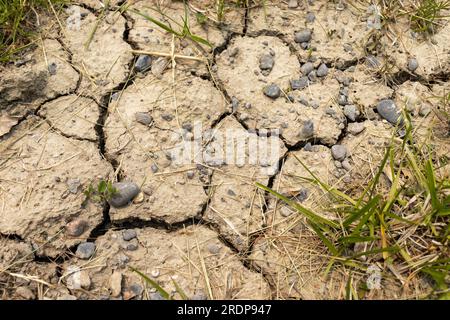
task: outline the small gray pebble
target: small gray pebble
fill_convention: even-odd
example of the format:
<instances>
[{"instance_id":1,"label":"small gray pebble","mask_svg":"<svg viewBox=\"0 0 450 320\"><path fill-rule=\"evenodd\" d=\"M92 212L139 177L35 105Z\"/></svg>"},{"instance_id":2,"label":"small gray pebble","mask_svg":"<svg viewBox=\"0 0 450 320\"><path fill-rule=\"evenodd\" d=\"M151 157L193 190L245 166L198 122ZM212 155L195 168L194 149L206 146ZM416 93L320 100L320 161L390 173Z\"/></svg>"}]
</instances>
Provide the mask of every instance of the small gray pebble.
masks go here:
<instances>
[{"instance_id":1,"label":"small gray pebble","mask_svg":"<svg viewBox=\"0 0 450 320\"><path fill-rule=\"evenodd\" d=\"M387 99L380 101L377 106L377 110L380 116L392 124L396 125L400 118L400 114L396 106L394 101L390 99Z\"/></svg>"},{"instance_id":2,"label":"small gray pebble","mask_svg":"<svg viewBox=\"0 0 450 320\"><path fill-rule=\"evenodd\" d=\"M134 68L139 72L143 72L148 70L151 65L152 61L151 57L147 55L140 55L136 61Z\"/></svg>"},{"instance_id":3,"label":"small gray pebble","mask_svg":"<svg viewBox=\"0 0 450 320\"><path fill-rule=\"evenodd\" d=\"M317 74L315 70L311 71L308 75L308 78L310 82L315 82L317 79Z\"/></svg>"},{"instance_id":4,"label":"small gray pebble","mask_svg":"<svg viewBox=\"0 0 450 320\"><path fill-rule=\"evenodd\" d=\"M322 63L319 67L317 71L317 76L320 77L325 77L328 73L328 67L324 64Z\"/></svg>"},{"instance_id":5,"label":"small gray pebble","mask_svg":"<svg viewBox=\"0 0 450 320\"><path fill-rule=\"evenodd\" d=\"M170 114L164 114L160 116L162 117L161 118L164 120L169 122L173 120L174 118L174 116Z\"/></svg>"},{"instance_id":6,"label":"small gray pebble","mask_svg":"<svg viewBox=\"0 0 450 320\"><path fill-rule=\"evenodd\" d=\"M123 230L122 233L123 240L128 241L129 241L137 237L137 232L135 230L131 229L126 229L128 230Z\"/></svg>"},{"instance_id":7,"label":"small gray pebble","mask_svg":"<svg viewBox=\"0 0 450 320\"><path fill-rule=\"evenodd\" d=\"M88 259L94 254L96 247L96 246L94 243L90 242L83 242L85 243L80 243L77 248L76 253L75 253L78 258L83 259Z\"/></svg>"},{"instance_id":8,"label":"small gray pebble","mask_svg":"<svg viewBox=\"0 0 450 320\"><path fill-rule=\"evenodd\" d=\"M264 92L265 95L270 98L275 99L281 96L281 90L278 85L274 84L268 85L270 86L265 87Z\"/></svg>"},{"instance_id":9,"label":"small gray pebble","mask_svg":"<svg viewBox=\"0 0 450 320\"><path fill-rule=\"evenodd\" d=\"M308 12L306 15L306 22L311 23L315 21L315 14L312 12Z\"/></svg>"},{"instance_id":10,"label":"small gray pebble","mask_svg":"<svg viewBox=\"0 0 450 320\"><path fill-rule=\"evenodd\" d=\"M130 240L126 246L126 249L129 251L133 251L137 250L139 246L138 243L137 239L134 239Z\"/></svg>"},{"instance_id":11,"label":"small gray pebble","mask_svg":"<svg viewBox=\"0 0 450 320\"><path fill-rule=\"evenodd\" d=\"M118 182L113 184L113 186L117 191L108 201L111 206L118 208L118 207L122 207L126 205L136 197L140 191L140 188L135 183L131 182Z\"/></svg>"},{"instance_id":12,"label":"small gray pebble","mask_svg":"<svg viewBox=\"0 0 450 320\"><path fill-rule=\"evenodd\" d=\"M152 164L151 166L151 170L153 173L157 173L159 170L158 166L156 164Z\"/></svg>"},{"instance_id":13,"label":"small gray pebble","mask_svg":"<svg viewBox=\"0 0 450 320\"><path fill-rule=\"evenodd\" d=\"M407 65L409 70L413 72L417 69L419 65L418 66L418 62L416 58L410 58L408 59L408 63Z\"/></svg>"},{"instance_id":14,"label":"small gray pebble","mask_svg":"<svg viewBox=\"0 0 450 320\"><path fill-rule=\"evenodd\" d=\"M306 77L302 77L299 79L291 80L290 83L292 90L300 90L306 88L308 85L308 78Z\"/></svg>"},{"instance_id":15,"label":"small gray pebble","mask_svg":"<svg viewBox=\"0 0 450 320\"><path fill-rule=\"evenodd\" d=\"M309 62L306 62L306 63L302 65L300 69L303 75L306 76L311 72L314 70L314 66L313 63Z\"/></svg>"},{"instance_id":16,"label":"small gray pebble","mask_svg":"<svg viewBox=\"0 0 450 320\"><path fill-rule=\"evenodd\" d=\"M147 126L151 124L153 121L153 119L151 115L147 112L136 112L135 114L135 118L137 122Z\"/></svg>"},{"instance_id":17,"label":"small gray pebble","mask_svg":"<svg viewBox=\"0 0 450 320\"><path fill-rule=\"evenodd\" d=\"M222 248L218 245L213 243L209 243L207 247L209 252L212 254L219 254L221 249Z\"/></svg>"},{"instance_id":18,"label":"small gray pebble","mask_svg":"<svg viewBox=\"0 0 450 320\"><path fill-rule=\"evenodd\" d=\"M303 105L305 106L309 106L309 102L305 99L306 98L300 97L298 101Z\"/></svg>"},{"instance_id":19,"label":"small gray pebble","mask_svg":"<svg viewBox=\"0 0 450 320\"><path fill-rule=\"evenodd\" d=\"M53 64L52 62L49 66L48 64L48 70L51 76L52 75L56 75L57 71L57 64L53 62Z\"/></svg>"},{"instance_id":20,"label":"small gray pebble","mask_svg":"<svg viewBox=\"0 0 450 320\"><path fill-rule=\"evenodd\" d=\"M343 145L334 145L331 147L331 151L333 158L339 161L343 161L345 158L347 154L347 148Z\"/></svg>"},{"instance_id":21,"label":"small gray pebble","mask_svg":"<svg viewBox=\"0 0 450 320\"><path fill-rule=\"evenodd\" d=\"M349 125L348 123L347 131L353 135L357 135L363 131L364 131L365 127L364 123L350 123Z\"/></svg>"},{"instance_id":22,"label":"small gray pebble","mask_svg":"<svg viewBox=\"0 0 450 320\"><path fill-rule=\"evenodd\" d=\"M235 97L234 96L231 98L232 110L233 112L237 111L237 110L239 106L239 100Z\"/></svg>"},{"instance_id":23,"label":"small gray pebble","mask_svg":"<svg viewBox=\"0 0 450 320\"><path fill-rule=\"evenodd\" d=\"M312 37L312 33L310 29L304 29L304 30L297 32L296 32L294 36L295 42L300 43L308 42L310 41Z\"/></svg>"},{"instance_id":24,"label":"small gray pebble","mask_svg":"<svg viewBox=\"0 0 450 320\"><path fill-rule=\"evenodd\" d=\"M314 100L310 103L310 104L313 109L315 109L319 108L320 105L318 101Z\"/></svg>"},{"instance_id":25,"label":"small gray pebble","mask_svg":"<svg viewBox=\"0 0 450 320\"><path fill-rule=\"evenodd\" d=\"M357 108L355 105L346 105L344 108L344 115L351 121L356 121L358 109Z\"/></svg>"},{"instance_id":26,"label":"small gray pebble","mask_svg":"<svg viewBox=\"0 0 450 320\"><path fill-rule=\"evenodd\" d=\"M186 173L188 179L193 179L195 175L195 172L191 170Z\"/></svg>"},{"instance_id":27,"label":"small gray pebble","mask_svg":"<svg viewBox=\"0 0 450 320\"><path fill-rule=\"evenodd\" d=\"M347 105L348 101L347 96L340 94L338 97L338 104L342 106L343 106Z\"/></svg>"},{"instance_id":28,"label":"small gray pebble","mask_svg":"<svg viewBox=\"0 0 450 320\"><path fill-rule=\"evenodd\" d=\"M153 292L155 293L150 293L149 295L149 299L152 300L165 300L163 296L158 292Z\"/></svg>"},{"instance_id":29,"label":"small gray pebble","mask_svg":"<svg viewBox=\"0 0 450 320\"><path fill-rule=\"evenodd\" d=\"M264 54L260 57L259 62L259 68L262 70L266 70L271 71L274 65L275 61L272 55L270 54Z\"/></svg>"},{"instance_id":30,"label":"small gray pebble","mask_svg":"<svg viewBox=\"0 0 450 320\"><path fill-rule=\"evenodd\" d=\"M314 125L313 121L309 120L308 120L303 123L302 131L301 132L303 137L306 138L313 136L314 132Z\"/></svg>"}]
</instances>

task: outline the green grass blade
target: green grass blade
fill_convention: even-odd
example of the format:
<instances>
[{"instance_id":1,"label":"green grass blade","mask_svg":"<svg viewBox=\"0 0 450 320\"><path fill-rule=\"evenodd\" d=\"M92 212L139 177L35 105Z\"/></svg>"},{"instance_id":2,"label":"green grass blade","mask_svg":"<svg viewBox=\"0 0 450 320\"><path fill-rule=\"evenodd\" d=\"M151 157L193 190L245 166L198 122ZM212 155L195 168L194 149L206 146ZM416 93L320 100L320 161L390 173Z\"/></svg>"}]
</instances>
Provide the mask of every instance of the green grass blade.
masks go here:
<instances>
[{"instance_id":1,"label":"green grass blade","mask_svg":"<svg viewBox=\"0 0 450 320\"><path fill-rule=\"evenodd\" d=\"M130 267L132 271L136 273L142 277L148 284L158 291L163 298L167 300L171 300L170 295L167 291L166 291L153 280L138 270L132 267Z\"/></svg>"},{"instance_id":2,"label":"green grass blade","mask_svg":"<svg viewBox=\"0 0 450 320\"><path fill-rule=\"evenodd\" d=\"M378 238L377 237L373 237L367 236L368 237L360 236L345 236L347 237L342 237L338 239L338 242L340 242L344 244L350 244L362 242L369 242L378 240Z\"/></svg>"},{"instance_id":3,"label":"green grass blade","mask_svg":"<svg viewBox=\"0 0 450 320\"><path fill-rule=\"evenodd\" d=\"M428 189L429 194L431 198L431 202L434 210L439 211L441 207L441 205L438 199L437 195L436 182L435 173L433 167L433 165L431 159L428 159L428 160L425 165L425 170L426 178Z\"/></svg>"},{"instance_id":4,"label":"green grass blade","mask_svg":"<svg viewBox=\"0 0 450 320\"><path fill-rule=\"evenodd\" d=\"M318 226L313 223L310 223L311 228L312 228L325 245L334 256L338 256L340 255L339 251L333 244L322 232Z\"/></svg>"},{"instance_id":5,"label":"green grass blade","mask_svg":"<svg viewBox=\"0 0 450 320\"><path fill-rule=\"evenodd\" d=\"M361 217L365 215L369 212L376 206L377 206L381 198L380 195L376 195L378 196L373 197L364 207L357 211L349 217L342 223L345 228L349 227L352 223L356 221Z\"/></svg>"},{"instance_id":6,"label":"green grass blade","mask_svg":"<svg viewBox=\"0 0 450 320\"><path fill-rule=\"evenodd\" d=\"M153 18L146 14L134 9L128 9L132 12L143 17L145 19L155 24L161 28L162 29L170 33L174 34L179 37L183 37L183 34L180 33L176 31L168 25L161 22Z\"/></svg>"},{"instance_id":7,"label":"green grass blade","mask_svg":"<svg viewBox=\"0 0 450 320\"><path fill-rule=\"evenodd\" d=\"M173 278L171 279L174 285L176 290L180 295L183 300L189 300L188 296L185 293L174 279Z\"/></svg>"},{"instance_id":8,"label":"green grass blade","mask_svg":"<svg viewBox=\"0 0 450 320\"><path fill-rule=\"evenodd\" d=\"M294 208L300 213L304 215L311 221L316 224L321 225L326 225L330 226L334 228L338 228L339 226L337 223L322 217L316 214L302 206L282 195L275 191L270 188L259 183L256 183L257 186L262 189L270 193L279 199L283 201L293 208Z\"/></svg>"}]
</instances>

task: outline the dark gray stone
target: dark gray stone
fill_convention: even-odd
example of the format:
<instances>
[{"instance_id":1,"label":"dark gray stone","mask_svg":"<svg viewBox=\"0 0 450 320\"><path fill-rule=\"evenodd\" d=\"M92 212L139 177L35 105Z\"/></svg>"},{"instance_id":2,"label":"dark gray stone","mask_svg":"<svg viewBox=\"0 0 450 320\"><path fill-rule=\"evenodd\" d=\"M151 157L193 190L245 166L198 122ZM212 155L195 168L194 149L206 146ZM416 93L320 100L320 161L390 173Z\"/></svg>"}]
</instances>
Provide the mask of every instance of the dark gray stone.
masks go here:
<instances>
[{"instance_id":1,"label":"dark gray stone","mask_svg":"<svg viewBox=\"0 0 450 320\"><path fill-rule=\"evenodd\" d=\"M325 77L328 73L328 68L325 63L324 65L323 63L322 63L317 70L317 76L320 77Z\"/></svg>"},{"instance_id":2,"label":"dark gray stone","mask_svg":"<svg viewBox=\"0 0 450 320\"><path fill-rule=\"evenodd\" d=\"M312 152L313 150L312 145L309 141L304 147L303 149L308 152Z\"/></svg>"},{"instance_id":3,"label":"dark gray stone","mask_svg":"<svg viewBox=\"0 0 450 320\"><path fill-rule=\"evenodd\" d=\"M147 112L136 112L135 114L135 118L137 122L147 126L151 124L153 121L153 119L151 115Z\"/></svg>"},{"instance_id":4,"label":"dark gray stone","mask_svg":"<svg viewBox=\"0 0 450 320\"><path fill-rule=\"evenodd\" d=\"M272 55L270 54L264 54L260 57L259 62L259 68L262 70L266 70L271 71L274 65L275 61Z\"/></svg>"},{"instance_id":5,"label":"dark gray stone","mask_svg":"<svg viewBox=\"0 0 450 320\"><path fill-rule=\"evenodd\" d=\"M57 65L56 63L52 63L48 66L48 70L50 74L51 75L56 75L57 71Z\"/></svg>"},{"instance_id":6,"label":"dark gray stone","mask_svg":"<svg viewBox=\"0 0 450 320\"><path fill-rule=\"evenodd\" d=\"M342 106L344 106L348 103L348 99L347 96L340 94L338 97L338 104Z\"/></svg>"},{"instance_id":7,"label":"dark gray stone","mask_svg":"<svg viewBox=\"0 0 450 320\"><path fill-rule=\"evenodd\" d=\"M302 135L305 139L306 138L313 136L314 132L314 125L313 121L309 120L308 120L303 123L302 131Z\"/></svg>"},{"instance_id":8,"label":"dark gray stone","mask_svg":"<svg viewBox=\"0 0 450 320\"><path fill-rule=\"evenodd\" d=\"M125 206L137 196L140 192L140 188L135 183L131 182L118 182L113 184L113 186L117 191L108 201L110 205L117 208Z\"/></svg>"},{"instance_id":9,"label":"dark gray stone","mask_svg":"<svg viewBox=\"0 0 450 320\"><path fill-rule=\"evenodd\" d=\"M234 96L231 98L232 110L233 112L237 111L237 110L239 106L239 100L235 97Z\"/></svg>"},{"instance_id":10,"label":"dark gray stone","mask_svg":"<svg viewBox=\"0 0 450 320\"><path fill-rule=\"evenodd\" d=\"M377 110L380 116L392 124L397 124L397 122L402 119L400 119L400 113L396 106L394 101L390 99L387 99L380 101L377 106Z\"/></svg>"},{"instance_id":11,"label":"dark gray stone","mask_svg":"<svg viewBox=\"0 0 450 320\"><path fill-rule=\"evenodd\" d=\"M331 152L334 159L339 161L343 161L345 158L347 154L347 148L343 145L333 145L331 148Z\"/></svg>"},{"instance_id":12,"label":"dark gray stone","mask_svg":"<svg viewBox=\"0 0 450 320\"><path fill-rule=\"evenodd\" d=\"M310 29L304 29L304 30L297 32L296 32L294 36L295 42L300 43L308 42L310 41L312 37L312 33Z\"/></svg>"},{"instance_id":13,"label":"dark gray stone","mask_svg":"<svg viewBox=\"0 0 450 320\"><path fill-rule=\"evenodd\" d=\"M309 62L306 62L306 63L302 65L300 69L303 75L306 76L314 70L314 66L313 63Z\"/></svg>"},{"instance_id":14,"label":"dark gray stone","mask_svg":"<svg viewBox=\"0 0 450 320\"><path fill-rule=\"evenodd\" d=\"M79 244L76 251L76 256L81 259L88 259L94 254L96 247L96 245L92 242L86 242Z\"/></svg>"},{"instance_id":15,"label":"dark gray stone","mask_svg":"<svg viewBox=\"0 0 450 320\"><path fill-rule=\"evenodd\" d=\"M274 84L271 84L264 89L264 93L266 96L271 98L274 99L278 98L281 94L281 90L278 85Z\"/></svg>"},{"instance_id":16,"label":"dark gray stone","mask_svg":"<svg viewBox=\"0 0 450 320\"><path fill-rule=\"evenodd\" d=\"M308 78L306 77L301 77L299 80L295 79L290 81L291 89L294 90L300 90L306 88L308 85Z\"/></svg>"},{"instance_id":17,"label":"dark gray stone","mask_svg":"<svg viewBox=\"0 0 450 320\"><path fill-rule=\"evenodd\" d=\"M315 14L312 12L308 12L306 15L306 21L307 23L311 23L315 21Z\"/></svg>"},{"instance_id":18,"label":"dark gray stone","mask_svg":"<svg viewBox=\"0 0 450 320\"><path fill-rule=\"evenodd\" d=\"M150 68L152 61L151 57L147 55L140 55L136 61L134 68L139 72L143 72L146 71Z\"/></svg>"},{"instance_id":19,"label":"dark gray stone","mask_svg":"<svg viewBox=\"0 0 450 320\"><path fill-rule=\"evenodd\" d=\"M310 82L315 82L317 79L317 74L315 70L311 71L308 75L308 78Z\"/></svg>"},{"instance_id":20,"label":"dark gray stone","mask_svg":"<svg viewBox=\"0 0 450 320\"><path fill-rule=\"evenodd\" d=\"M123 230L122 233L123 240L128 241L129 241L137 237L137 232L135 230L131 229L126 229L128 230Z\"/></svg>"}]
</instances>

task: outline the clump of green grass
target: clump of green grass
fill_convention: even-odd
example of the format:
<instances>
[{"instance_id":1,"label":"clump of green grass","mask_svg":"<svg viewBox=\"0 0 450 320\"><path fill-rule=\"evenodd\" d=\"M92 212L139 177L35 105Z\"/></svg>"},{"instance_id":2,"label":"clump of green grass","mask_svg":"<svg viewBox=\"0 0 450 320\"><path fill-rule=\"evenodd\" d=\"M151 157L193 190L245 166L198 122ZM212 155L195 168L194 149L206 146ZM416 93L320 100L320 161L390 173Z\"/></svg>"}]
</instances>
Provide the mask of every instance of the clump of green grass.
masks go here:
<instances>
[{"instance_id":1,"label":"clump of green grass","mask_svg":"<svg viewBox=\"0 0 450 320\"><path fill-rule=\"evenodd\" d=\"M416 9L411 15L411 20L413 24L414 29L419 32L423 32L432 33L436 24L437 24L439 20L449 17L442 15L442 10L450 10L450 1L446 0L422 0L419 5Z\"/></svg>"},{"instance_id":2,"label":"clump of green grass","mask_svg":"<svg viewBox=\"0 0 450 320\"><path fill-rule=\"evenodd\" d=\"M48 10L53 5L60 5L66 2L66 0L0 0L0 62L7 62L11 60L12 56L32 43L34 34L36 29L37 15L44 10Z\"/></svg>"},{"instance_id":3,"label":"clump of green grass","mask_svg":"<svg viewBox=\"0 0 450 320\"><path fill-rule=\"evenodd\" d=\"M86 200L91 200L96 202L100 202L110 200L118 191L117 189L113 187L112 182L110 181L100 180L97 185L96 188L91 184L84 190L84 195L86 196Z\"/></svg>"},{"instance_id":4,"label":"clump of green grass","mask_svg":"<svg viewBox=\"0 0 450 320\"><path fill-rule=\"evenodd\" d=\"M369 260L381 255L387 271L391 265L396 270L402 270L402 275L406 277L420 273L432 279L434 284L433 298L450 299L450 181L447 174L442 174L443 169L448 163L448 159L438 158L430 144L416 144L413 137L413 127L409 115L404 112L406 134L403 139L393 136L375 175L368 183L349 194L328 185L322 181L297 158L301 165L306 169L310 176L302 178L300 182L308 182L318 186L328 194L333 204L330 208L324 210L336 219L326 219L323 214L311 210L262 184L257 185L284 202L305 217L310 227L321 240L332 256L327 267L329 271L335 263L341 263L350 268L365 269L358 259L363 256ZM366 244L367 251L362 252L354 252L354 246L359 243ZM387 171L390 177L388 184L384 176ZM417 245L417 240L428 245Z\"/></svg>"}]
</instances>

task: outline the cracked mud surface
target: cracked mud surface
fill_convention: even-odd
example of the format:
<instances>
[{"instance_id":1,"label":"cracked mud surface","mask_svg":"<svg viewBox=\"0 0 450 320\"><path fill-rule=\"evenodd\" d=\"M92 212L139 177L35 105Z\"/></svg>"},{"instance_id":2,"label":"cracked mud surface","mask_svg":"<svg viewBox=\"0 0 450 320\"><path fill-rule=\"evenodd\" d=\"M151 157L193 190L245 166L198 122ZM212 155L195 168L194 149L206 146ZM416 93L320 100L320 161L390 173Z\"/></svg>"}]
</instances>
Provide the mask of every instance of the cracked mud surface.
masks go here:
<instances>
[{"instance_id":1,"label":"cracked mud surface","mask_svg":"<svg viewBox=\"0 0 450 320\"><path fill-rule=\"evenodd\" d=\"M298 159L324 181L342 191L371 177L395 129L375 108L382 99L393 99L398 107L407 109L423 138L437 125L435 112L427 112L435 103L435 98L449 92L449 23L436 32L432 44L407 33L405 43L392 45L388 37L380 39L383 46L368 50L372 33L367 27L367 13L349 6L342 10L326 0L293 9L277 1L268 1L269 14L259 6L227 10L223 22L196 20L200 8L214 9L204 0L189 1L191 32L209 41L213 47L174 37L137 14L117 10L122 1L113 1L101 20L102 8L97 1L86 0L67 8L63 21L65 28L25 55L20 64L0 66L0 272L0 293L3 298L36 299L160 299L159 294L147 287L130 266L156 279L162 287L179 299L173 280L191 297L198 299L341 299L345 294L341 273L334 271L326 277L317 276L326 266L327 249L299 215L255 185L258 181L318 212L333 201L318 187L300 178L310 176ZM235 164L215 156L225 152L218 143L229 129L245 140L246 151L251 143L271 143L280 149L277 157L261 157L254 163ZM140 190L128 205L116 208L105 201L87 200L83 191L102 180L137 184ZM153 17L166 21L184 16L183 2L134 0L134 8L143 12L158 8ZM388 55L395 74L388 82L367 63L369 53L382 63ZM374 293L367 298L405 298L396 279L387 279L384 293ZM134 67L138 57L131 50L152 51L150 68L142 73ZM306 29L312 30L309 50L296 41L296 33ZM345 146L347 154L339 162L333 158L332 147L337 144ZM191 142L195 150L187 150L195 161L183 162L186 150L175 148L183 142ZM443 142L439 153L449 154L448 133L436 130ZM414 56L420 65L414 74L405 72L408 58ZM430 288L421 278L414 278L409 285L422 292ZM42 282L16 277L10 273L34 276L46 283L47 290L42 294ZM85 242L94 243L96 248L83 257L80 251ZM276 98L265 93L271 84L280 88ZM294 88L291 81L306 80L302 88ZM315 71L314 76L304 71L308 62ZM171 52L185 57L171 60ZM325 75L317 76L320 68L328 70ZM80 16L80 25L69 22ZM251 150L241 155L247 160ZM261 67L264 58L269 67Z\"/></svg>"}]
</instances>

